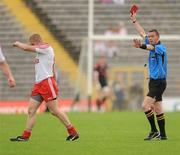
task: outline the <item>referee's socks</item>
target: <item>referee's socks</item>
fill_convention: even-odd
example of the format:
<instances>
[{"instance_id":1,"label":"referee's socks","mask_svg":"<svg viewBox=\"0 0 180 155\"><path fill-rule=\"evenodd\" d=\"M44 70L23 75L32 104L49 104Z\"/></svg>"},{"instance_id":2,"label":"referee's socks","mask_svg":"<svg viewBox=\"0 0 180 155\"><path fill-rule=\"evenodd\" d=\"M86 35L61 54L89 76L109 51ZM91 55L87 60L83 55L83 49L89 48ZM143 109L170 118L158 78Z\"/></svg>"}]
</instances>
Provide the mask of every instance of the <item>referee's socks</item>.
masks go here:
<instances>
[{"instance_id":1,"label":"referee's socks","mask_svg":"<svg viewBox=\"0 0 180 155\"><path fill-rule=\"evenodd\" d=\"M162 137L166 137L165 126L165 120L164 113L157 115L156 116L159 127L160 131L160 134Z\"/></svg>"},{"instance_id":2,"label":"referee's socks","mask_svg":"<svg viewBox=\"0 0 180 155\"><path fill-rule=\"evenodd\" d=\"M156 124L155 123L154 114L152 110L148 110L150 111L146 111L145 114L150 124L151 128L151 132L157 132Z\"/></svg>"}]
</instances>

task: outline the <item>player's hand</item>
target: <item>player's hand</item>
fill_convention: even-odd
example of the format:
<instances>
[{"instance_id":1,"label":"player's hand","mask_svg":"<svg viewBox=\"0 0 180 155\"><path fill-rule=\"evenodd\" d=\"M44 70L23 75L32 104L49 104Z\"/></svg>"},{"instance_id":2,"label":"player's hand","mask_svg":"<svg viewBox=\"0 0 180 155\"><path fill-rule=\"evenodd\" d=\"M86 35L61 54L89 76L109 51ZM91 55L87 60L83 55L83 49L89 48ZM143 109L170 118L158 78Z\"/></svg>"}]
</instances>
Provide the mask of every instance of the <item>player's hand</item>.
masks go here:
<instances>
[{"instance_id":1,"label":"player's hand","mask_svg":"<svg viewBox=\"0 0 180 155\"><path fill-rule=\"evenodd\" d=\"M9 77L8 80L8 84L10 88L15 87L16 83L14 78L13 77Z\"/></svg>"},{"instance_id":2,"label":"player's hand","mask_svg":"<svg viewBox=\"0 0 180 155\"><path fill-rule=\"evenodd\" d=\"M17 41L13 43L13 46L16 47L18 46L19 42Z\"/></svg>"},{"instance_id":3,"label":"player's hand","mask_svg":"<svg viewBox=\"0 0 180 155\"><path fill-rule=\"evenodd\" d=\"M137 39L133 39L134 47L139 48L140 48L142 44L141 45L141 41Z\"/></svg>"},{"instance_id":4,"label":"player's hand","mask_svg":"<svg viewBox=\"0 0 180 155\"><path fill-rule=\"evenodd\" d=\"M134 14L130 14L130 18L132 22L135 22L137 20L136 17L136 13L132 13Z\"/></svg>"}]
</instances>

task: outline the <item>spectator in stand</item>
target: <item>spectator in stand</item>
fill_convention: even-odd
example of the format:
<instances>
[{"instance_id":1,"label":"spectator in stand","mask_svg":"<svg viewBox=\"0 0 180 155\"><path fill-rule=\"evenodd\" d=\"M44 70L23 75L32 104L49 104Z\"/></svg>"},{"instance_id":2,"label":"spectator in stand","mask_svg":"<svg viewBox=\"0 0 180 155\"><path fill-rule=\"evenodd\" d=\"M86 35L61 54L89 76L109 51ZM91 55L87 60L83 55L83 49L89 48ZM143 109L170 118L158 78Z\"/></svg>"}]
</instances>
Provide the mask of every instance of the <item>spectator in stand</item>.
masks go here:
<instances>
[{"instance_id":1,"label":"spectator in stand","mask_svg":"<svg viewBox=\"0 0 180 155\"><path fill-rule=\"evenodd\" d=\"M108 36L117 35L117 26L111 26L105 31L104 35Z\"/></svg>"},{"instance_id":2,"label":"spectator in stand","mask_svg":"<svg viewBox=\"0 0 180 155\"><path fill-rule=\"evenodd\" d=\"M108 41L106 44L106 53L107 57L112 58L116 57L118 54L119 49L118 48L116 44L116 42L112 41Z\"/></svg>"},{"instance_id":3,"label":"spectator in stand","mask_svg":"<svg viewBox=\"0 0 180 155\"><path fill-rule=\"evenodd\" d=\"M100 0L101 3L106 4L113 4L124 5L125 1L126 0Z\"/></svg>"},{"instance_id":4,"label":"spectator in stand","mask_svg":"<svg viewBox=\"0 0 180 155\"><path fill-rule=\"evenodd\" d=\"M127 35L127 31L123 22L119 22L118 26L113 26L109 27L109 28L105 33L106 36L122 36ZM118 55L119 49L118 49L116 41L110 41L106 42L106 52L108 57L111 58L116 57Z\"/></svg>"},{"instance_id":5,"label":"spectator in stand","mask_svg":"<svg viewBox=\"0 0 180 155\"><path fill-rule=\"evenodd\" d=\"M117 35L123 36L127 35L127 30L125 26L124 22L119 22L117 28Z\"/></svg>"},{"instance_id":6,"label":"spectator in stand","mask_svg":"<svg viewBox=\"0 0 180 155\"><path fill-rule=\"evenodd\" d=\"M94 45L94 52L95 56L103 56L107 55L107 48L105 42L101 41L96 41Z\"/></svg>"},{"instance_id":7,"label":"spectator in stand","mask_svg":"<svg viewBox=\"0 0 180 155\"><path fill-rule=\"evenodd\" d=\"M124 78L124 74L120 73L118 73L115 75L115 79L112 85L113 95L113 105L112 110L121 110L125 108L125 87L124 82L125 84Z\"/></svg>"},{"instance_id":8,"label":"spectator in stand","mask_svg":"<svg viewBox=\"0 0 180 155\"><path fill-rule=\"evenodd\" d=\"M100 0L100 2L104 4L108 4L113 3L113 0Z\"/></svg>"},{"instance_id":9,"label":"spectator in stand","mask_svg":"<svg viewBox=\"0 0 180 155\"><path fill-rule=\"evenodd\" d=\"M125 4L125 0L113 0L114 3L120 5L124 5Z\"/></svg>"}]
</instances>

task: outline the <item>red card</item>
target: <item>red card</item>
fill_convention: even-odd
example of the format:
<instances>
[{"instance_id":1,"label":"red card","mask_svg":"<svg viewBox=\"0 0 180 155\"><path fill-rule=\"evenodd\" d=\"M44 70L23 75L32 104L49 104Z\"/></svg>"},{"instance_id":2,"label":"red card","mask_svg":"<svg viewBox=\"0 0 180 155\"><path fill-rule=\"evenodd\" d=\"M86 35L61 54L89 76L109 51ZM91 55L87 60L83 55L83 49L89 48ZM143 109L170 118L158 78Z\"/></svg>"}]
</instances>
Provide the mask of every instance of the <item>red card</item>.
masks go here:
<instances>
[{"instance_id":1,"label":"red card","mask_svg":"<svg viewBox=\"0 0 180 155\"><path fill-rule=\"evenodd\" d=\"M130 10L131 15L132 14L137 13L137 12L139 9L139 7L138 6L134 4L134 6L133 4Z\"/></svg>"}]
</instances>

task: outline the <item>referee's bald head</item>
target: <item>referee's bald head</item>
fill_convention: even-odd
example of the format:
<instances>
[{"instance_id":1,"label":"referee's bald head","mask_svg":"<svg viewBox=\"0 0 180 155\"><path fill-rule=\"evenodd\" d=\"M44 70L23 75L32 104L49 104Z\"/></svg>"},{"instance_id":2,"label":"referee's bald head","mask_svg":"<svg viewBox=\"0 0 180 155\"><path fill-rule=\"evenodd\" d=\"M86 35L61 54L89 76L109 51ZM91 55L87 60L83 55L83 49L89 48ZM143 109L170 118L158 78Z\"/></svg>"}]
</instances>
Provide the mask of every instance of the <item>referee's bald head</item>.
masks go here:
<instances>
[{"instance_id":1,"label":"referee's bald head","mask_svg":"<svg viewBox=\"0 0 180 155\"><path fill-rule=\"evenodd\" d=\"M155 29L153 29L149 31L148 34L149 41L151 45L154 45L158 43L159 41L159 36L160 38L159 32Z\"/></svg>"},{"instance_id":2,"label":"referee's bald head","mask_svg":"<svg viewBox=\"0 0 180 155\"><path fill-rule=\"evenodd\" d=\"M160 36L158 31L156 30L158 29L152 29L148 31L151 32L155 32L155 34L159 37Z\"/></svg>"}]
</instances>

